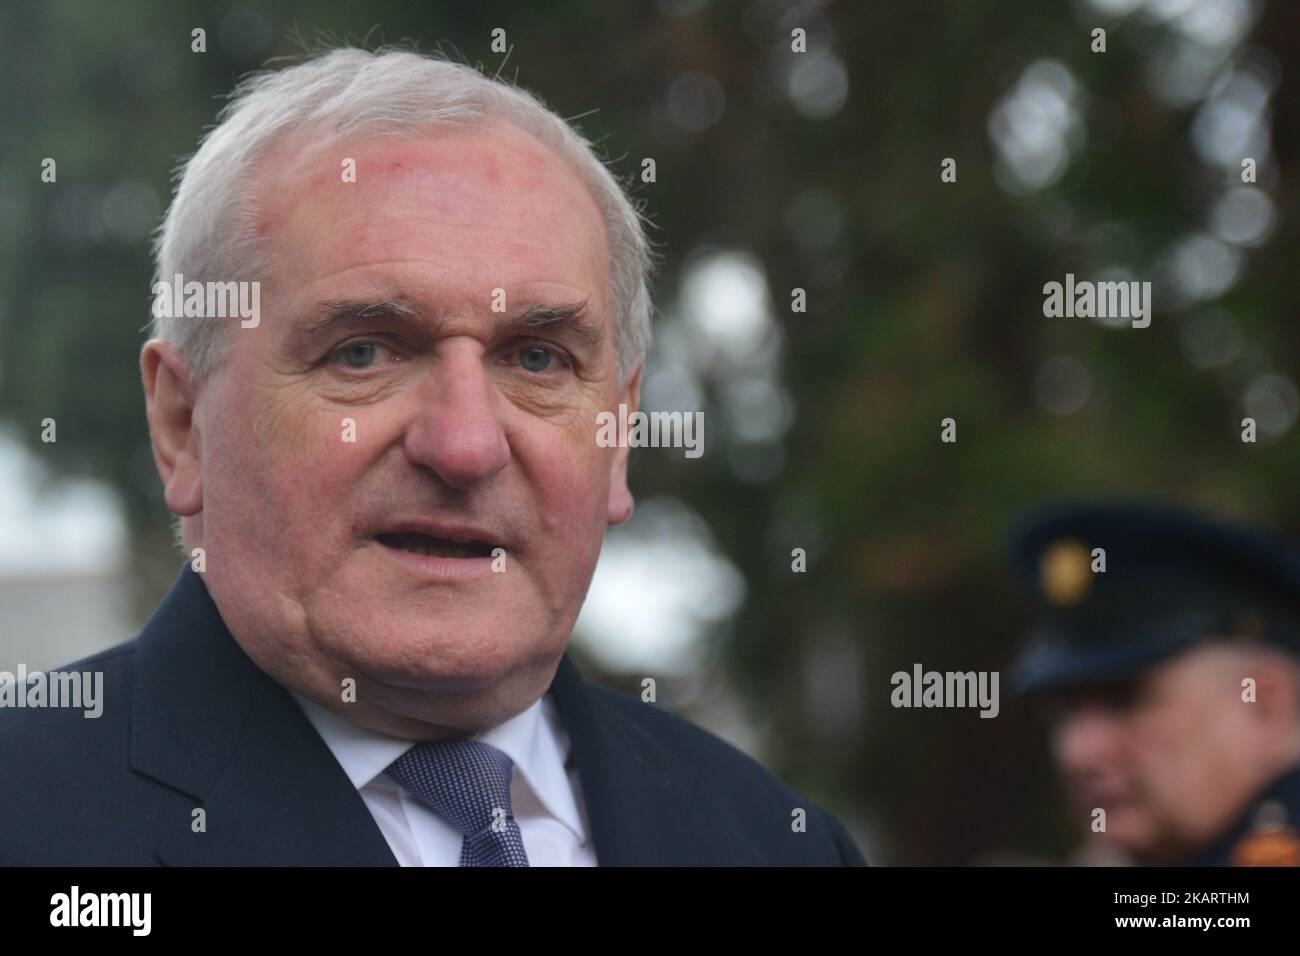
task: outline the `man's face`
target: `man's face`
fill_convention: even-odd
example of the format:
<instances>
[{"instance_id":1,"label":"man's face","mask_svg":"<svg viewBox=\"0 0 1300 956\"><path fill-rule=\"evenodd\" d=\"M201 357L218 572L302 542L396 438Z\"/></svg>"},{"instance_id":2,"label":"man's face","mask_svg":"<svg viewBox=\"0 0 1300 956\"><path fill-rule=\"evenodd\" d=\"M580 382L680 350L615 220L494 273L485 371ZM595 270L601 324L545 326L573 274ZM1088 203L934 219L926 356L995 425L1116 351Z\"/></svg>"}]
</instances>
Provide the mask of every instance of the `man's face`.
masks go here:
<instances>
[{"instance_id":1,"label":"man's face","mask_svg":"<svg viewBox=\"0 0 1300 956\"><path fill-rule=\"evenodd\" d=\"M410 738L484 729L521 711L546 691L587 590L606 526L626 518L632 503L625 484L626 450L598 447L596 413L636 399L636 378L620 387L609 296L605 230L598 207L575 172L546 147L510 125L478 130L436 130L423 137L354 139L314 148L306 139L281 145L264 165L258 186L262 232L272 257L259 327L223 329L235 339L230 358L199 391L194 419L201 446L201 511L190 524L206 553L205 580L235 637L255 661L275 678L358 722ZM340 704L343 679L356 679L357 704ZM341 177L345 158L355 159L355 183Z\"/></svg>"},{"instance_id":2,"label":"man's face","mask_svg":"<svg viewBox=\"0 0 1300 956\"><path fill-rule=\"evenodd\" d=\"M1263 731L1250 704L1243 702L1239 659L1211 645L1188 651L1133 680L1064 694L1053 734L1054 753L1076 804L1089 821L1095 807L1106 810L1106 831L1099 835L1144 862L1174 862L1211 840L1239 814L1259 783L1264 762Z\"/></svg>"}]
</instances>

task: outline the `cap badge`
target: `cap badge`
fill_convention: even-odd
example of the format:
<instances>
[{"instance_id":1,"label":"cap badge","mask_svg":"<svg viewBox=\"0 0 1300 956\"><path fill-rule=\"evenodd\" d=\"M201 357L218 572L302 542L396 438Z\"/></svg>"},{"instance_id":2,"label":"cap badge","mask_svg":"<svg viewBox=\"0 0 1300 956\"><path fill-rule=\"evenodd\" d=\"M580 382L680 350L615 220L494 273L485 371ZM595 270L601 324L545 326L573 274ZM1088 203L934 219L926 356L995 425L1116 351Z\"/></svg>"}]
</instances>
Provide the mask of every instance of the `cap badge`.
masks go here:
<instances>
[{"instance_id":1,"label":"cap badge","mask_svg":"<svg viewBox=\"0 0 1300 956\"><path fill-rule=\"evenodd\" d=\"M1078 604L1088 595L1093 583L1089 551L1082 542L1074 538L1067 538L1056 541L1045 550L1041 558L1039 569L1041 588L1051 603L1060 606L1068 606Z\"/></svg>"}]
</instances>

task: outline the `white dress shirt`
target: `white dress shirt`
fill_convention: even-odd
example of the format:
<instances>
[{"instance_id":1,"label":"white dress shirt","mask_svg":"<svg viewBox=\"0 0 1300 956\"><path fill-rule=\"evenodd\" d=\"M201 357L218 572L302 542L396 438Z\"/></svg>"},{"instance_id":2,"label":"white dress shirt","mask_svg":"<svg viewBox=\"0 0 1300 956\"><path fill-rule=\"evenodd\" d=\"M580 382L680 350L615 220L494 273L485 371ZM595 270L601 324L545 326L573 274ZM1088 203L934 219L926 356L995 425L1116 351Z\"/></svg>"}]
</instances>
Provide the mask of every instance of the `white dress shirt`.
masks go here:
<instances>
[{"instance_id":1,"label":"white dress shirt","mask_svg":"<svg viewBox=\"0 0 1300 956\"><path fill-rule=\"evenodd\" d=\"M499 725L470 738L495 746L512 759L511 802L531 866L597 866L576 767L572 760L568 735L549 695L545 695L526 710ZM458 866L464 838L460 831L405 790L384 772L388 766L414 744L352 723L294 692L293 695L364 801L401 866Z\"/></svg>"}]
</instances>

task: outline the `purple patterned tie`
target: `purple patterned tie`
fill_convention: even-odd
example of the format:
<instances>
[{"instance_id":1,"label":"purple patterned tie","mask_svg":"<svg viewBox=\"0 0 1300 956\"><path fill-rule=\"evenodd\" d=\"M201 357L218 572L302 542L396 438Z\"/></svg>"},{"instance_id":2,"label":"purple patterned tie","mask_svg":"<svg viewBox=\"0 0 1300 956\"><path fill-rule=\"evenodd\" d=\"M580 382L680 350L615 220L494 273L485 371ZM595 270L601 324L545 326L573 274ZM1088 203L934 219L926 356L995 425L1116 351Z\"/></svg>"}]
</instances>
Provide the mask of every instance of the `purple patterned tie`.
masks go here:
<instances>
[{"instance_id":1,"label":"purple patterned tie","mask_svg":"<svg viewBox=\"0 0 1300 956\"><path fill-rule=\"evenodd\" d=\"M415 744L387 768L388 774L421 802L459 829L464 835L459 866L529 866L519 827L513 816L510 789L513 763L505 753L488 744L470 740L454 739Z\"/></svg>"}]
</instances>

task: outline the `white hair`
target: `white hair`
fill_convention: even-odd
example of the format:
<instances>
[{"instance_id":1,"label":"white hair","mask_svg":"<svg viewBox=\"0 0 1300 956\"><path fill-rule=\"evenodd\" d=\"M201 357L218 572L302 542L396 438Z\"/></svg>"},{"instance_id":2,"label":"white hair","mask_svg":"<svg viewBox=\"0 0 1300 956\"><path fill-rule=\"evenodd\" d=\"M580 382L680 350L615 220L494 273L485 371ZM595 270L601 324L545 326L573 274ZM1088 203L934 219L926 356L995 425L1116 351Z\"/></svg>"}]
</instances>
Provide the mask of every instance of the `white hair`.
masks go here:
<instances>
[{"instance_id":1,"label":"white hair","mask_svg":"<svg viewBox=\"0 0 1300 956\"><path fill-rule=\"evenodd\" d=\"M600 208L606 229L609 255L609 288L621 381L644 359L650 340L650 302L647 285L654 264L641 213L581 133L527 92L469 66L406 50L341 48L280 70L255 74L240 82L195 154L179 169L176 192L154 244L155 282L170 282L179 273L189 281L256 281L266 278L269 263L258 236L260 211L256 196L255 166L273 144L290 133L320 129L339 136L351 133L395 134L434 124L481 127L497 120L507 121L547 146L576 170ZM174 344L200 380L218 366L226 353L228 337L217 332L215 323L154 316L152 334Z\"/></svg>"}]
</instances>

